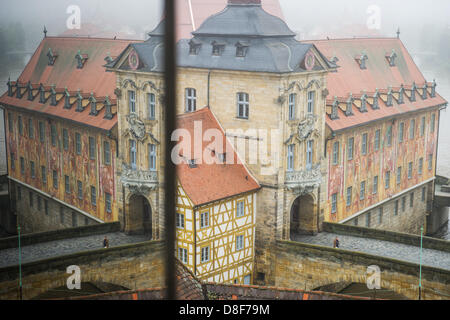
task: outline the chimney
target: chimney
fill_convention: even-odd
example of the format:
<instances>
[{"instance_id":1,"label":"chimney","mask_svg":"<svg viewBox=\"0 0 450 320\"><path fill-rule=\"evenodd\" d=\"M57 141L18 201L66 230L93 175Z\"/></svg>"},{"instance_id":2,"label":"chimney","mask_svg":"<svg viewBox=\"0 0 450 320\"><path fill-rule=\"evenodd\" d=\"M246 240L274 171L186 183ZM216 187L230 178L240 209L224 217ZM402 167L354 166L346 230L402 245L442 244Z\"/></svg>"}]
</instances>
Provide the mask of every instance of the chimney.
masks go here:
<instances>
[{"instance_id":1,"label":"chimney","mask_svg":"<svg viewBox=\"0 0 450 320\"><path fill-rule=\"evenodd\" d=\"M256 5L261 5L261 0L228 0L228 4L237 5L249 5L247 4Z\"/></svg>"}]
</instances>

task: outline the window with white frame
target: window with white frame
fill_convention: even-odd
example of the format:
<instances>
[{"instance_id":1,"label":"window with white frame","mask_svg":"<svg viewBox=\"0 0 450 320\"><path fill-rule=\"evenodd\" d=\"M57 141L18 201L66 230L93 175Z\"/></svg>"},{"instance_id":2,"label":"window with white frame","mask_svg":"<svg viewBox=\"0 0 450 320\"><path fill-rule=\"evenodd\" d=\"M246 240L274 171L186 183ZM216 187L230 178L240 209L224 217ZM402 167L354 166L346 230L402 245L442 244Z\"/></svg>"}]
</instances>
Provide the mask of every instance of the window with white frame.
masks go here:
<instances>
[{"instance_id":1,"label":"window with white frame","mask_svg":"<svg viewBox=\"0 0 450 320\"><path fill-rule=\"evenodd\" d=\"M287 159L287 170L289 171L293 171L294 169L294 152L295 146L296 145L292 144L288 146Z\"/></svg>"},{"instance_id":2,"label":"window with white frame","mask_svg":"<svg viewBox=\"0 0 450 320\"><path fill-rule=\"evenodd\" d=\"M188 253L187 249L183 248L179 248L178 251L178 256L181 261L186 264L188 263Z\"/></svg>"},{"instance_id":3,"label":"window with white frame","mask_svg":"<svg viewBox=\"0 0 450 320\"><path fill-rule=\"evenodd\" d=\"M103 145L104 163L106 165L110 165L111 163L111 158L110 143L108 141L104 141Z\"/></svg>"},{"instance_id":4,"label":"window with white frame","mask_svg":"<svg viewBox=\"0 0 450 320\"><path fill-rule=\"evenodd\" d=\"M426 120L425 116L421 118L421 126L420 130L421 136L424 136L425 132Z\"/></svg>"},{"instance_id":5,"label":"window with white frame","mask_svg":"<svg viewBox=\"0 0 450 320\"><path fill-rule=\"evenodd\" d=\"M410 140L414 139L415 133L415 119L412 119L410 122L409 138Z\"/></svg>"},{"instance_id":6,"label":"window with white frame","mask_svg":"<svg viewBox=\"0 0 450 320\"><path fill-rule=\"evenodd\" d=\"M201 212L200 219L200 228L204 228L209 227L209 212L203 212L202 214Z\"/></svg>"},{"instance_id":7,"label":"window with white frame","mask_svg":"<svg viewBox=\"0 0 450 320\"><path fill-rule=\"evenodd\" d=\"M307 111L309 114L313 114L314 113L315 99L315 91L309 91L308 94L307 107Z\"/></svg>"},{"instance_id":8,"label":"window with white frame","mask_svg":"<svg viewBox=\"0 0 450 320\"><path fill-rule=\"evenodd\" d=\"M236 238L236 250L240 250L244 249L244 235L237 235Z\"/></svg>"},{"instance_id":9,"label":"window with white frame","mask_svg":"<svg viewBox=\"0 0 450 320\"><path fill-rule=\"evenodd\" d=\"M111 194L107 193L105 193L105 203L106 211L107 213L111 213L112 211Z\"/></svg>"},{"instance_id":10,"label":"window with white frame","mask_svg":"<svg viewBox=\"0 0 450 320\"><path fill-rule=\"evenodd\" d=\"M129 106L129 113L136 113L136 92L131 90L129 92L128 90Z\"/></svg>"},{"instance_id":11,"label":"window with white frame","mask_svg":"<svg viewBox=\"0 0 450 320\"><path fill-rule=\"evenodd\" d=\"M245 203L242 199L242 201L237 201L236 216L237 218L242 217L245 215Z\"/></svg>"},{"instance_id":12,"label":"window with white frame","mask_svg":"<svg viewBox=\"0 0 450 320\"><path fill-rule=\"evenodd\" d=\"M201 262L204 263L209 261L209 246L208 246L201 248Z\"/></svg>"},{"instance_id":13,"label":"window with white frame","mask_svg":"<svg viewBox=\"0 0 450 320\"><path fill-rule=\"evenodd\" d=\"M155 94L151 93L148 93L147 96L148 109L147 114L148 119L153 120L156 118L156 103Z\"/></svg>"},{"instance_id":14,"label":"window with white frame","mask_svg":"<svg viewBox=\"0 0 450 320\"><path fill-rule=\"evenodd\" d=\"M184 214L178 213L176 213L176 227L182 229L184 229L185 224L184 221Z\"/></svg>"},{"instance_id":15,"label":"window with white frame","mask_svg":"<svg viewBox=\"0 0 450 320\"><path fill-rule=\"evenodd\" d=\"M331 213L336 213L337 211L337 193L333 193L335 194L332 194L332 204Z\"/></svg>"},{"instance_id":16,"label":"window with white frame","mask_svg":"<svg viewBox=\"0 0 450 320\"><path fill-rule=\"evenodd\" d=\"M148 159L149 162L148 165L150 171L155 171L156 169L156 145L154 144L148 144L148 154L149 152Z\"/></svg>"},{"instance_id":17,"label":"window with white frame","mask_svg":"<svg viewBox=\"0 0 450 320\"><path fill-rule=\"evenodd\" d=\"M290 94L289 97L289 120L293 120L295 119L295 115L296 107L295 109L296 99L296 94Z\"/></svg>"},{"instance_id":18,"label":"window with white frame","mask_svg":"<svg viewBox=\"0 0 450 320\"><path fill-rule=\"evenodd\" d=\"M192 112L196 111L196 99L197 101L196 94L196 89L192 88L186 88L185 91L185 111L188 112Z\"/></svg>"},{"instance_id":19,"label":"window with white frame","mask_svg":"<svg viewBox=\"0 0 450 320\"><path fill-rule=\"evenodd\" d=\"M398 186L401 182L401 175L402 167L398 167L397 172L397 184Z\"/></svg>"},{"instance_id":20,"label":"window with white frame","mask_svg":"<svg viewBox=\"0 0 450 320\"><path fill-rule=\"evenodd\" d=\"M237 93L237 116L238 118L247 119L249 118L249 95L246 93L244 93L240 92L242 93Z\"/></svg>"},{"instance_id":21,"label":"window with white frame","mask_svg":"<svg viewBox=\"0 0 450 320\"><path fill-rule=\"evenodd\" d=\"M430 126L432 134L435 130L435 126L436 116L435 114L432 114L431 119L431 124Z\"/></svg>"},{"instance_id":22,"label":"window with white frame","mask_svg":"<svg viewBox=\"0 0 450 320\"><path fill-rule=\"evenodd\" d=\"M368 137L367 133L364 133L362 136L362 140L361 149L362 155L366 155L367 153L367 143Z\"/></svg>"},{"instance_id":23,"label":"window with white frame","mask_svg":"<svg viewBox=\"0 0 450 320\"><path fill-rule=\"evenodd\" d=\"M433 164L433 154L429 154L428 159L428 170L432 170Z\"/></svg>"},{"instance_id":24,"label":"window with white frame","mask_svg":"<svg viewBox=\"0 0 450 320\"><path fill-rule=\"evenodd\" d=\"M404 130L404 124L402 121L399 125L398 140L399 142L403 142Z\"/></svg>"},{"instance_id":25,"label":"window with white frame","mask_svg":"<svg viewBox=\"0 0 450 320\"><path fill-rule=\"evenodd\" d=\"M360 184L360 200L364 200L365 196L365 181L362 181Z\"/></svg>"},{"instance_id":26,"label":"window with white frame","mask_svg":"<svg viewBox=\"0 0 450 320\"><path fill-rule=\"evenodd\" d=\"M352 187L348 187L347 189L346 198L346 206L350 206L352 201Z\"/></svg>"},{"instance_id":27,"label":"window with white frame","mask_svg":"<svg viewBox=\"0 0 450 320\"><path fill-rule=\"evenodd\" d=\"M347 145L348 153L348 160L352 160L353 158L353 152L354 142L354 138L349 138L348 141L348 147Z\"/></svg>"},{"instance_id":28,"label":"window with white frame","mask_svg":"<svg viewBox=\"0 0 450 320\"><path fill-rule=\"evenodd\" d=\"M335 142L333 145L333 165L337 165L339 161L339 142Z\"/></svg>"},{"instance_id":29,"label":"window with white frame","mask_svg":"<svg viewBox=\"0 0 450 320\"><path fill-rule=\"evenodd\" d=\"M423 172L423 158L420 158L419 160L419 164L418 173L420 176Z\"/></svg>"},{"instance_id":30,"label":"window with white frame","mask_svg":"<svg viewBox=\"0 0 450 320\"><path fill-rule=\"evenodd\" d=\"M391 146L392 142L392 126L388 126L386 134L387 146Z\"/></svg>"}]
</instances>

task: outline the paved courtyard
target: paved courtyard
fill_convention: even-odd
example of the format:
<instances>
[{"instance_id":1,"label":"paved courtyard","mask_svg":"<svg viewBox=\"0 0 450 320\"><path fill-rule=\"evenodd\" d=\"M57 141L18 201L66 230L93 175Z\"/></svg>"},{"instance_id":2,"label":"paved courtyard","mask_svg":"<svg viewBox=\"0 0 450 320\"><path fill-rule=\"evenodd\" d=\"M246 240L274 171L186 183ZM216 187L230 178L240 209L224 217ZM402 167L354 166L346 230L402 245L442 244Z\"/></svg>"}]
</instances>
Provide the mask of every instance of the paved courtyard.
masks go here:
<instances>
[{"instance_id":1,"label":"paved courtyard","mask_svg":"<svg viewBox=\"0 0 450 320\"><path fill-rule=\"evenodd\" d=\"M22 263L26 263L69 254L103 248L103 242L105 234L97 235L77 238L53 241L22 247ZM151 239L149 237L142 235L131 236L118 232L106 234L109 241L110 248L128 244L143 242ZM18 265L18 248L0 250L0 268L13 265Z\"/></svg>"},{"instance_id":2,"label":"paved courtyard","mask_svg":"<svg viewBox=\"0 0 450 320\"><path fill-rule=\"evenodd\" d=\"M339 240L341 249L360 252L419 264L420 254L420 247L413 246L386 241L336 234L323 232L314 236L296 235L291 240L299 242L319 245L333 247L333 242L337 235ZM423 249L422 260L423 265L449 270L450 270L450 253L431 249Z\"/></svg>"}]
</instances>

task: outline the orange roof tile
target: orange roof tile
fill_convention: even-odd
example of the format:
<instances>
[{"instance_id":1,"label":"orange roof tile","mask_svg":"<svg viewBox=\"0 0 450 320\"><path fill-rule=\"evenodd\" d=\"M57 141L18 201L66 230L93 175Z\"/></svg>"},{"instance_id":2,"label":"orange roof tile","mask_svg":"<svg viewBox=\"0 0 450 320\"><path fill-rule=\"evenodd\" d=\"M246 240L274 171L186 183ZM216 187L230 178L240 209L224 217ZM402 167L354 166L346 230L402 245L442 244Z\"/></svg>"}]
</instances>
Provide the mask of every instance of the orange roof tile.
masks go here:
<instances>
[{"instance_id":1,"label":"orange roof tile","mask_svg":"<svg viewBox=\"0 0 450 320\"><path fill-rule=\"evenodd\" d=\"M77 38L45 37L18 79L19 84L24 86L29 82L37 89L41 83L47 91L53 85L58 93L64 92L65 87L72 95L79 90L83 98L93 93L96 99L108 96L113 102L115 98L114 91L116 87L116 77L114 73L106 72L104 67L106 63L105 58L108 54L113 57L119 55L132 41L91 38ZM28 101L26 93L20 100L16 96L10 97L5 93L0 99L0 103L67 119L103 129L110 130L117 122L117 117L113 117L111 120L103 119L105 109L101 110L97 116L90 116L88 108L82 112L76 112L74 106L70 109L64 109L61 100L57 106L50 106L50 100L43 104L39 103L39 97L35 97L33 101ZM78 70L76 56L78 52L87 59L82 68ZM49 66L49 59L47 55L50 49L56 57L54 65Z\"/></svg>"},{"instance_id":2,"label":"orange roof tile","mask_svg":"<svg viewBox=\"0 0 450 320\"><path fill-rule=\"evenodd\" d=\"M364 92L372 96L378 88L380 93L386 93L390 86L396 93L403 84L405 89L410 89L414 82L419 90L426 82L423 75L404 46L401 40L394 38L355 38L353 39L344 39L305 41L315 45L321 53L329 59L336 57L338 67L337 72L330 72L327 77L327 87L329 91L328 103L336 97L341 100L348 99L351 92L354 97L359 97ZM333 130L340 130L383 118L408 112L446 104L448 102L437 94L434 98L429 96L424 101L417 92L417 101L411 103L405 96L405 104L399 104L394 100L393 107L388 107L380 100L380 109L374 110L368 106L368 112L360 113L355 107L353 116L346 117L343 112L339 110L339 119L332 120L327 116L327 125ZM361 69L357 60L362 54L366 54L368 58L366 62L366 69ZM397 56L395 60L395 66L390 66L387 56L394 51Z\"/></svg>"},{"instance_id":3,"label":"orange roof tile","mask_svg":"<svg viewBox=\"0 0 450 320\"><path fill-rule=\"evenodd\" d=\"M181 185L195 206L202 205L244 193L257 190L260 186L247 169L238 158L237 154L228 140L226 139L224 131L215 117L209 108L204 108L198 111L178 116L177 119L177 128L184 129L190 133L191 139L191 145L194 146L194 122L201 122L202 130L202 135L209 129L217 129L220 133L224 148L227 153L226 158L233 159L233 164L225 164L221 163L207 164L208 159L204 159L194 168L189 167L188 160L194 159L194 148L193 146L190 155L187 151L188 141L180 141L179 143L182 148L182 155L186 160L176 166L177 175ZM211 143L210 141L203 141L201 150L203 154ZM210 152L212 159L216 156L212 150Z\"/></svg>"}]
</instances>

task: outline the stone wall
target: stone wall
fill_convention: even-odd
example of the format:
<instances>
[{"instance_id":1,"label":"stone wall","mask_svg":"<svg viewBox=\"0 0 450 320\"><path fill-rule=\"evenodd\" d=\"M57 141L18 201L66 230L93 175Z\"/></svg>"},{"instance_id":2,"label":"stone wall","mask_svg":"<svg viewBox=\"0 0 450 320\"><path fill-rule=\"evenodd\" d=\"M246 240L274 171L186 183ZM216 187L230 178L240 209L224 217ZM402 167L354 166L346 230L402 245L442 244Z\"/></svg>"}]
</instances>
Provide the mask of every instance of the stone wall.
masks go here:
<instances>
[{"instance_id":1,"label":"stone wall","mask_svg":"<svg viewBox=\"0 0 450 320\"><path fill-rule=\"evenodd\" d=\"M343 281L357 283L366 283L367 277L366 273L368 265L378 265L381 270L381 288L392 290L411 299L418 299L419 266L415 264L382 257L378 257L367 254L313 245L283 241L278 241L272 252L272 260L275 266L274 277L273 281L277 287L282 287L308 290ZM422 297L427 300L438 299L447 299L450 294L450 271L422 266Z\"/></svg>"},{"instance_id":2,"label":"stone wall","mask_svg":"<svg viewBox=\"0 0 450 320\"><path fill-rule=\"evenodd\" d=\"M323 225L323 231L327 232L360 237L388 241L416 246L420 247L421 237L416 235L395 232L362 227L357 227L349 225L324 222ZM443 240L424 236L422 242L423 247L426 248L448 252L450 252L450 241Z\"/></svg>"},{"instance_id":3,"label":"stone wall","mask_svg":"<svg viewBox=\"0 0 450 320\"><path fill-rule=\"evenodd\" d=\"M24 246L40 243L53 241L72 238L95 235L100 234L105 234L113 232L118 232L120 229L120 222L115 222L113 223L97 224L95 225L66 229L45 232L30 234L26 234L21 236L21 245ZM6 238L4 239L0 239L0 250L10 248L14 248L18 247L18 236Z\"/></svg>"},{"instance_id":4,"label":"stone wall","mask_svg":"<svg viewBox=\"0 0 450 320\"><path fill-rule=\"evenodd\" d=\"M23 294L24 299L30 299L51 289L65 286L69 276L66 272L68 266L75 265L79 266L81 270L81 282L102 282L116 284L132 290L146 288L160 288L164 286L164 245L160 240L106 249L95 250L24 264L22 268ZM0 300L9 300L18 299L18 287L19 269L15 266L0 269Z\"/></svg>"},{"instance_id":5,"label":"stone wall","mask_svg":"<svg viewBox=\"0 0 450 320\"><path fill-rule=\"evenodd\" d=\"M13 181L10 181L11 199L15 204L15 211L17 215L17 221L21 228L21 232L25 234L30 233L34 233L57 230L61 229L98 224L99 222L91 217L69 207L54 199L37 192Z\"/></svg>"},{"instance_id":6,"label":"stone wall","mask_svg":"<svg viewBox=\"0 0 450 320\"><path fill-rule=\"evenodd\" d=\"M370 209L343 223L349 225L361 226L385 230L415 234L420 234L420 228L424 225L424 233L427 230L426 225L428 190L433 187L431 182L393 198L379 206L375 206ZM422 198L423 187L425 189L425 197ZM380 210L382 210L382 216L380 221ZM411 197L413 197L412 207L411 204ZM396 210L397 205L398 209Z\"/></svg>"}]
</instances>

